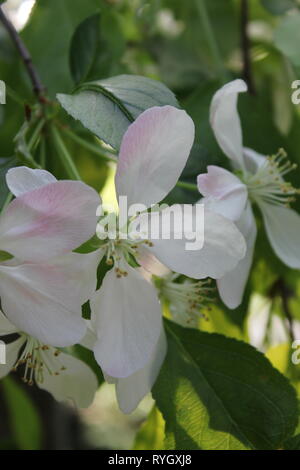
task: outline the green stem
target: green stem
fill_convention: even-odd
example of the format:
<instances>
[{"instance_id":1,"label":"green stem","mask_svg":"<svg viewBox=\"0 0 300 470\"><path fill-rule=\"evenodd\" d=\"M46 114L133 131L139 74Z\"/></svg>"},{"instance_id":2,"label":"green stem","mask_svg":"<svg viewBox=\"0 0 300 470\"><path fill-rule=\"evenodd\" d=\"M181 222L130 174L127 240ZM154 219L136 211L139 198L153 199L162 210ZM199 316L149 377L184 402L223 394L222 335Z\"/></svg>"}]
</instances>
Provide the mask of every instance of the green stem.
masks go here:
<instances>
[{"instance_id":1,"label":"green stem","mask_svg":"<svg viewBox=\"0 0 300 470\"><path fill-rule=\"evenodd\" d=\"M117 157L114 156L107 152L107 153L103 150L92 143L85 140L77 135L69 129L65 127L61 127L61 130L69 137L75 142L82 146L83 147L97 155L101 158L107 161L110 161L117 162Z\"/></svg>"},{"instance_id":2,"label":"green stem","mask_svg":"<svg viewBox=\"0 0 300 470\"><path fill-rule=\"evenodd\" d=\"M199 192L199 190L196 184L188 183L182 181L178 181L176 184L177 188L178 187L192 191L196 191Z\"/></svg>"},{"instance_id":3,"label":"green stem","mask_svg":"<svg viewBox=\"0 0 300 470\"><path fill-rule=\"evenodd\" d=\"M39 152L39 161L42 168L45 168L46 164L46 144L45 139L41 139L40 143Z\"/></svg>"},{"instance_id":4,"label":"green stem","mask_svg":"<svg viewBox=\"0 0 300 470\"><path fill-rule=\"evenodd\" d=\"M227 74L225 69L220 51L215 37L214 33L206 7L205 0L195 0L199 15L206 38L219 76L220 80L222 84L226 83L227 79Z\"/></svg>"},{"instance_id":5,"label":"green stem","mask_svg":"<svg viewBox=\"0 0 300 470\"><path fill-rule=\"evenodd\" d=\"M11 98L13 101L23 107L24 107L25 101L12 89L7 85L6 86L6 90L7 96Z\"/></svg>"},{"instance_id":6,"label":"green stem","mask_svg":"<svg viewBox=\"0 0 300 470\"><path fill-rule=\"evenodd\" d=\"M28 144L28 149L31 151L35 145L36 144L38 143L38 140L40 136L40 133L45 123L45 119L41 118L33 132Z\"/></svg>"},{"instance_id":7,"label":"green stem","mask_svg":"<svg viewBox=\"0 0 300 470\"><path fill-rule=\"evenodd\" d=\"M54 144L56 148L67 173L70 178L73 179L81 181L81 178L75 165L72 158L63 141L56 127L52 126L51 131L53 139Z\"/></svg>"},{"instance_id":8,"label":"green stem","mask_svg":"<svg viewBox=\"0 0 300 470\"><path fill-rule=\"evenodd\" d=\"M1 215L4 211L8 205L11 201L13 197L13 194L10 192L9 192L1 209L0 214Z\"/></svg>"}]
</instances>

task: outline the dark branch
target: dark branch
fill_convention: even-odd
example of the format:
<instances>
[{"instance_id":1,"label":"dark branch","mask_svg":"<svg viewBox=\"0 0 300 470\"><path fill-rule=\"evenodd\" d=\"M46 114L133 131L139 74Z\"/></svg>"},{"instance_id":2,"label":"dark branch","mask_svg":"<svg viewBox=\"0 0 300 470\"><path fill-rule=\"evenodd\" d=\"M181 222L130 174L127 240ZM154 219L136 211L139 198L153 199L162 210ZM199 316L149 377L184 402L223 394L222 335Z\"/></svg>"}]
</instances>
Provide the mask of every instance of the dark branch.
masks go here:
<instances>
[{"instance_id":1,"label":"dark branch","mask_svg":"<svg viewBox=\"0 0 300 470\"><path fill-rule=\"evenodd\" d=\"M254 82L252 72L251 60L250 51L250 40L248 34L249 11L249 7L248 0L241 0L241 41L243 61L243 76L248 85L248 89L250 94L254 95L256 94Z\"/></svg>"},{"instance_id":2,"label":"dark branch","mask_svg":"<svg viewBox=\"0 0 300 470\"><path fill-rule=\"evenodd\" d=\"M15 45L23 61L31 81L33 86L34 93L35 93L41 102L44 98L44 93L45 89L33 64L31 56L28 50L20 37L18 33L13 25L6 16L1 7L0 8L0 20L6 29Z\"/></svg>"}]
</instances>

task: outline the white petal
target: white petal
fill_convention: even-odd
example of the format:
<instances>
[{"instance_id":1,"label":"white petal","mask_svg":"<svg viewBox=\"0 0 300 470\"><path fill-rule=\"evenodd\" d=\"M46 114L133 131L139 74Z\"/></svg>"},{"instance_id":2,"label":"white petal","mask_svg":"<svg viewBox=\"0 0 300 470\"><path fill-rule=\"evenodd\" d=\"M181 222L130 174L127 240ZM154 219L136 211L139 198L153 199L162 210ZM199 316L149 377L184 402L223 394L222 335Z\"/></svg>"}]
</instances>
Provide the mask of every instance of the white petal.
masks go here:
<instances>
[{"instance_id":1,"label":"white petal","mask_svg":"<svg viewBox=\"0 0 300 470\"><path fill-rule=\"evenodd\" d=\"M266 164L267 158L265 155L260 154L253 150L249 148L244 148L243 150L244 154L244 158L246 170L250 172L251 174L255 174L262 166Z\"/></svg>"},{"instance_id":2,"label":"white petal","mask_svg":"<svg viewBox=\"0 0 300 470\"><path fill-rule=\"evenodd\" d=\"M92 323L90 320L86 320L86 322L87 328L86 333L82 340L80 341L80 345L81 345L88 349L92 351L94 350L95 344L97 340L96 332Z\"/></svg>"},{"instance_id":3,"label":"white petal","mask_svg":"<svg viewBox=\"0 0 300 470\"><path fill-rule=\"evenodd\" d=\"M205 198L204 202L208 208L218 213L231 220L236 221L240 218L242 213L245 208L248 196L247 187L232 173L220 167L214 166L207 166L207 174L200 174L197 179L199 191Z\"/></svg>"},{"instance_id":4,"label":"white petal","mask_svg":"<svg viewBox=\"0 0 300 470\"><path fill-rule=\"evenodd\" d=\"M7 185L9 189L14 196L20 196L28 192L39 188L46 185L57 181L55 177L50 173L48 171L36 169L31 169L27 167L23 166L10 169L6 175L6 179Z\"/></svg>"},{"instance_id":5,"label":"white petal","mask_svg":"<svg viewBox=\"0 0 300 470\"><path fill-rule=\"evenodd\" d=\"M33 262L46 260L50 258L64 254L76 248L93 236L96 229L97 219L96 212L100 202L98 194L90 187L78 181L61 181L52 183L26 193L12 201L0 218L0 249L8 252L20 259Z\"/></svg>"},{"instance_id":6,"label":"white petal","mask_svg":"<svg viewBox=\"0 0 300 470\"><path fill-rule=\"evenodd\" d=\"M171 225L170 239L163 239L162 235L155 239L150 237L154 247L148 248L165 266L174 271L196 279L200 279L210 277L217 279L221 277L227 272L235 268L239 261L245 256L246 250L245 240L233 222L232 222L220 215L205 209L204 216L204 243L201 249L194 250L186 249L188 244L195 242L191 237L196 235L196 230L195 217L196 209L193 205L192 220L189 225L194 227L195 233L185 231L184 235L179 229L179 225L174 217L175 224ZM151 226L153 231L156 225L161 228L166 226L162 219L171 212L175 212L180 211L182 206L176 205L161 211L158 217L156 213L144 214L139 217L142 227L148 216ZM200 233L199 241L202 238Z\"/></svg>"},{"instance_id":7,"label":"white petal","mask_svg":"<svg viewBox=\"0 0 300 470\"><path fill-rule=\"evenodd\" d=\"M166 196L175 185L186 164L194 139L194 125L192 119L183 111L170 106L150 108L141 114L134 123L130 125L122 140L116 177L116 188L118 196L128 196L128 206L135 204L143 204L148 207L152 204L159 202Z\"/></svg>"},{"instance_id":8,"label":"white petal","mask_svg":"<svg viewBox=\"0 0 300 470\"><path fill-rule=\"evenodd\" d=\"M268 237L273 249L279 258L288 266L295 269L300 269L300 215L295 211L291 209L262 202L260 202L259 206L262 212L265 226Z\"/></svg>"},{"instance_id":9,"label":"white petal","mask_svg":"<svg viewBox=\"0 0 300 470\"><path fill-rule=\"evenodd\" d=\"M95 374L90 367L80 360L68 354L61 353L59 356L59 361L66 370L59 371L59 375L50 375L46 368L44 368L44 379L42 383L36 383L40 388L49 391L57 401L61 401L72 400L77 407L82 408L87 408L92 404L95 394L98 388L98 382ZM48 351L51 355L51 350Z\"/></svg>"},{"instance_id":10,"label":"white petal","mask_svg":"<svg viewBox=\"0 0 300 470\"><path fill-rule=\"evenodd\" d=\"M245 257L239 263L236 268L217 281L217 284L220 296L223 301L228 308L235 309L241 304L245 288L249 275L252 263L255 243L257 231L256 224L250 205L248 205L241 218L237 223L237 226L245 238L247 245L247 252Z\"/></svg>"},{"instance_id":11,"label":"white petal","mask_svg":"<svg viewBox=\"0 0 300 470\"><path fill-rule=\"evenodd\" d=\"M6 348L6 364L1 364L1 361L0 364L0 380L9 374L16 363L18 358L19 352L21 348L24 343L24 338L21 337L15 341L6 345L5 350Z\"/></svg>"},{"instance_id":12,"label":"white petal","mask_svg":"<svg viewBox=\"0 0 300 470\"><path fill-rule=\"evenodd\" d=\"M151 390L156 380L165 357L167 349L167 343L165 333L162 327L161 333L156 348L148 364L134 374L126 378L118 379L116 385L116 394L120 409L127 414L133 412L140 402Z\"/></svg>"},{"instance_id":13,"label":"white petal","mask_svg":"<svg viewBox=\"0 0 300 470\"><path fill-rule=\"evenodd\" d=\"M210 115L210 122L216 138L221 148L225 154L237 164L240 168L244 169L243 154L242 132L240 120L237 108L237 104L238 94L247 91L247 84L242 80L238 79L228 83L218 90L214 96L211 104Z\"/></svg>"},{"instance_id":14,"label":"white petal","mask_svg":"<svg viewBox=\"0 0 300 470\"><path fill-rule=\"evenodd\" d=\"M96 286L96 272L97 260L93 254L87 255L72 253L47 264L24 264L17 266L0 266L0 293L3 311L6 315L18 329L38 339L45 344L59 347L72 345L80 341L85 333L86 325L81 316L81 305L87 301L94 291Z\"/></svg>"},{"instance_id":15,"label":"white petal","mask_svg":"<svg viewBox=\"0 0 300 470\"><path fill-rule=\"evenodd\" d=\"M149 360L159 337L161 324L161 309L155 288L140 276L136 270L127 265L125 268L128 273L127 277L117 278L114 269L107 273L100 289L91 300L91 309L96 318L97 334L98 340L95 346L94 352L96 359L104 372L113 377L127 377L143 367Z\"/></svg>"},{"instance_id":16,"label":"white petal","mask_svg":"<svg viewBox=\"0 0 300 470\"><path fill-rule=\"evenodd\" d=\"M12 334L17 332L18 330L7 318L0 310L0 336L2 336Z\"/></svg>"}]
</instances>

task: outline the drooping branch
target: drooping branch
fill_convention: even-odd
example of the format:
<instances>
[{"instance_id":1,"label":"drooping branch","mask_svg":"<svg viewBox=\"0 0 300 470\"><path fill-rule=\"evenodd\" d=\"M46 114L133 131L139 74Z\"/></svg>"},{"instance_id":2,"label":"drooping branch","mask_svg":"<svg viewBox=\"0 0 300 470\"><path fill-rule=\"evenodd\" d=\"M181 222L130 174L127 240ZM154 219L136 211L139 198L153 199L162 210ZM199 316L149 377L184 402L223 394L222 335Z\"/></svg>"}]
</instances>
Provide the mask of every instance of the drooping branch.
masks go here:
<instances>
[{"instance_id":1,"label":"drooping branch","mask_svg":"<svg viewBox=\"0 0 300 470\"><path fill-rule=\"evenodd\" d=\"M249 13L249 5L248 0L241 0L241 43L243 62L243 76L248 85L248 89L250 94L255 95L256 93L252 71L250 48L251 45L248 33Z\"/></svg>"},{"instance_id":2,"label":"drooping branch","mask_svg":"<svg viewBox=\"0 0 300 470\"><path fill-rule=\"evenodd\" d=\"M17 49L22 59L24 64L33 86L33 90L36 95L40 101L44 102L44 96L45 88L42 83L38 74L38 73L33 64L31 56L28 50L14 26L6 16L1 6L0 9L0 20L3 25L9 34Z\"/></svg>"}]
</instances>

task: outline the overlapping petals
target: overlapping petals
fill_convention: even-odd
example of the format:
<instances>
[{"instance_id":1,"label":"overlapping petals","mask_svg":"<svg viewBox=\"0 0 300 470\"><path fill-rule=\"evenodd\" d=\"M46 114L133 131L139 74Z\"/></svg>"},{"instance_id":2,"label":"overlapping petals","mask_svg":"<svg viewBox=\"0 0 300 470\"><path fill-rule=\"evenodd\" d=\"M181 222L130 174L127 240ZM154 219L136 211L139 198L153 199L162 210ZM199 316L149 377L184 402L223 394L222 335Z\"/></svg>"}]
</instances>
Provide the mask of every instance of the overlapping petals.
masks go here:
<instances>
[{"instance_id":1,"label":"overlapping petals","mask_svg":"<svg viewBox=\"0 0 300 470\"><path fill-rule=\"evenodd\" d=\"M92 402L98 386L97 378L92 370L82 361L68 354L60 353L58 360L53 347L49 347L43 353L47 363L46 368L40 365L37 367L43 367L42 380L36 382L40 389L50 392L57 401L62 401L71 400L76 406L84 408L89 406ZM4 314L0 310L0 337L5 337L6 335L14 333L18 335L17 339L6 345L6 364L0 364L0 378L3 378L10 373L17 363L21 352L29 337L25 335L8 320ZM57 363L64 366L57 373ZM38 375L41 375L41 370L37 370ZM52 366L53 372L50 371Z\"/></svg>"},{"instance_id":2,"label":"overlapping petals","mask_svg":"<svg viewBox=\"0 0 300 470\"><path fill-rule=\"evenodd\" d=\"M99 260L94 253L84 255L75 253L70 254L54 259L46 264L38 264L28 263L18 264L14 261L0 265L0 293L3 310L9 319L18 329L27 333L47 344L59 347L73 345L84 336L86 327L84 321L81 317L81 306L91 297L96 287L96 271Z\"/></svg>"},{"instance_id":3,"label":"overlapping petals","mask_svg":"<svg viewBox=\"0 0 300 470\"><path fill-rule=\"evenodd\" d=\"M207 166L207 173L199 175L197 180L199 191L205 197L200 201L203 203L210 209L234 221L238 220L245 208L247 202L248 194L246 185L242 183L240 179L227 170L216 166Z\"/></svg>"},{"instance_id":4,"label":"overlapping petals","mask_svg":"<svg viewBox=\"0 0 300 470\"><path fill-rule=\"evenodd\" d=\"M91 188L83 183L75 181L66 181L48 182L54 178L46 172L21 168L9 170L8 176L8 183L12 192L19 195L7 208L0 218L0 250L6 251L23 261L40 262L66 253L73 250L92 237L95 231L97 221L96 212L100 202L98 194Z\"/></svg>"}]
</instances>

